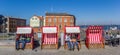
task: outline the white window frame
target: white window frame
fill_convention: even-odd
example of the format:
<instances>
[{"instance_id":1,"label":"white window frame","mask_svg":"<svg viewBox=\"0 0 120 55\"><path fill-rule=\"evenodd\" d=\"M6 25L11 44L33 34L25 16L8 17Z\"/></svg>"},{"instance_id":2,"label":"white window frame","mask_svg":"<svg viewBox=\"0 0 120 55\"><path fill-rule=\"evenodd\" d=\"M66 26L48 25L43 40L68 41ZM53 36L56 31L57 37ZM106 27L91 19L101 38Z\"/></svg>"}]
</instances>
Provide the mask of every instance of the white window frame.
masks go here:
<instances>
[{"instance_id":1,"label":"white window frame","mask_svg":"<svg viewBox=\"0 0 120 55\"><path fill-rule=\"evenodd\" d=\"M54 22L56 23L57 22L57 18L54 18Z\"/></svg>"},{"instance_id":2,"label":"white window frame","mask_svg":"<svg viewBox=\"0 0 120 55\"><path fill-rule=\"evenodd\" d=\"M51 18L48 18L48 22L51 22L52 21Z\"/></svg>"},{"instance_id":3,"label":"white window frame","mask_svg":"<svg viewBox=\"0 0 120 55\"><path fill-rule=\"evenodd\" d=\"M67 22L67 18L64 18L64 22Z\"/></svg>"}]
</instances>

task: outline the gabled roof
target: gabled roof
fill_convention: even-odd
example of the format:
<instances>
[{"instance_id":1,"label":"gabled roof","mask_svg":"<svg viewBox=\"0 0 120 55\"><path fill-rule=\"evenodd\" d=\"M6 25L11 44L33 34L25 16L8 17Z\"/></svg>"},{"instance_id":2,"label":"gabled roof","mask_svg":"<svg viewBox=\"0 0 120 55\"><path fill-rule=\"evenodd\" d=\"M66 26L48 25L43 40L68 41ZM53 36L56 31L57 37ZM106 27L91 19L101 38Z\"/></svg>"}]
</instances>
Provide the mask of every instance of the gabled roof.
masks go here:
<instances>
[{"instance_id":1,"label":"gabled roof","mask_svg":"<svg viewBox=\"0 0 120 55\"><path fill-rule=\"evenodd\" d=\"M33 18L35 16L36 17L40 20L43 20L45 18L42 16L38 16L34 15Z\"/></svg>"}]
</instances>

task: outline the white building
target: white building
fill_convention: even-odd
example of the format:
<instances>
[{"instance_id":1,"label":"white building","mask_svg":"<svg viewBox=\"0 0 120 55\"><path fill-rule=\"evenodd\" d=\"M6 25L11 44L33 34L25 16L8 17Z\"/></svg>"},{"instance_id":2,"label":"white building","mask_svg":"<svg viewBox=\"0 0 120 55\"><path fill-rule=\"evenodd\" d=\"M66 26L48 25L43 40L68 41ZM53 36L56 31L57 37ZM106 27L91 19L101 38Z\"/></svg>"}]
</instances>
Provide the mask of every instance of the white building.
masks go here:
<instances>
[{"instance_id":1,"label":"white building","mask_svg":"<svg viewBox=\"0 0 120 55\"><path fill-rule=\"evenodd\" d=\"M34 14L34 16L30 18L30 26L33 27L42 27L44 23L44 17L42 16L35 16Z\"/></svg>"}]
</instances>

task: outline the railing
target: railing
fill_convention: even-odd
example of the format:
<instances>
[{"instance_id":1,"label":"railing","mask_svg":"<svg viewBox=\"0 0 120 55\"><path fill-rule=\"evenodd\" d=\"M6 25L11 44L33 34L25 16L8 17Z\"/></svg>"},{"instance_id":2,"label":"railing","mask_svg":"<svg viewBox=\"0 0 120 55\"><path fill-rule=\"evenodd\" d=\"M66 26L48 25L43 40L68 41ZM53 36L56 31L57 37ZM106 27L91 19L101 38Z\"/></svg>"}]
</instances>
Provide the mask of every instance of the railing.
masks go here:
<instances>
[{"instance_id":1,"label":"railing","mask_svg":"<svg viewBox=\"0 0 120 55\"><path fill-rule=\"evenodd\" d=\"M0 40L15 40L16 36L16 34L14 33L0 33Z\"/></svg>"}]
</instances>

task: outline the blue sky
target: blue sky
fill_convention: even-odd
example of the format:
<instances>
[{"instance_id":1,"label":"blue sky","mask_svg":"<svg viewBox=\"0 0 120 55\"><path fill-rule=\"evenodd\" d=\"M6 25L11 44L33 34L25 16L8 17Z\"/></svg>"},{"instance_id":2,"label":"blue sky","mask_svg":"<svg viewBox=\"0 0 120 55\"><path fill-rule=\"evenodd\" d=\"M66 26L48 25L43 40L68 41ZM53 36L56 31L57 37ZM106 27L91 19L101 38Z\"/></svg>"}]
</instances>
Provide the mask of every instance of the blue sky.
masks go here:
<instances>
[{"instance_id":1,"label":"blue sky","mask_svg":"<svg viewBox=\"0 0 120 55\"><path fill-rule=\"evenodd\" d=\"M6 16L20 17L26 19L27 19L27 23L29 23L29 19L34 15L43 16L45 16L45 12L58 12L63 13L63 12L75 15L77 22L76 20L77 25L88 24L120 24L120 0L0 0L0 14L2 14Z\"/></svg>"}]
</instances>

